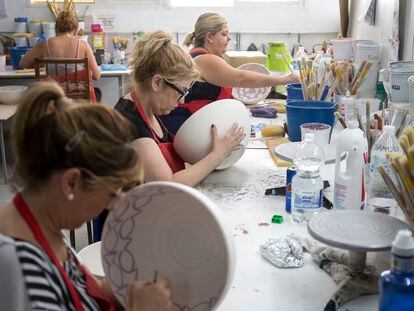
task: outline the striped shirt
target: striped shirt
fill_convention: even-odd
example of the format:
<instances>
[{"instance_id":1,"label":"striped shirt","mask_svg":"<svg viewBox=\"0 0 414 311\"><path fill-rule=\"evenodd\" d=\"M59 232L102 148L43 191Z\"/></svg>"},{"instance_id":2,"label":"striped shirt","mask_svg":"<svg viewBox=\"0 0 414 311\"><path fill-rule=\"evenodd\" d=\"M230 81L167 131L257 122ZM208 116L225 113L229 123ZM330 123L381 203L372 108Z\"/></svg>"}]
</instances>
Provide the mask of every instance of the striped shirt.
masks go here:
<instances>
[{"instance_id":1,"label":"striped shirt","mask_svg":"<svg viewBox=\"0 0 414 311\"><path fill-rule=\"evenodd\" d=\"M23 308L17 306L15 301L11 301L11 306L16 305L16 307L8 308L8 310L75 310L74 304L65 283L58 270L44 251L29 242L4 236L0 234L0 275L5 271L20 271L20 273L15 273L7 279L13 278L12 286L14 286L17 293L26 297L20 297L21 300L26 302ZM99 310L98 304L87 293L84 273L80 269L78 261L73 250L68 247L69 251L69 259L63 263L63 267L71 280L81 300L85 310ZM10 297L0 294L0 305L9 305L9 301ZM10 286L5 278L0 276L0 289ZM11 256L16 257L17 260L12 260Z\"/></svg>"}]
</instances>

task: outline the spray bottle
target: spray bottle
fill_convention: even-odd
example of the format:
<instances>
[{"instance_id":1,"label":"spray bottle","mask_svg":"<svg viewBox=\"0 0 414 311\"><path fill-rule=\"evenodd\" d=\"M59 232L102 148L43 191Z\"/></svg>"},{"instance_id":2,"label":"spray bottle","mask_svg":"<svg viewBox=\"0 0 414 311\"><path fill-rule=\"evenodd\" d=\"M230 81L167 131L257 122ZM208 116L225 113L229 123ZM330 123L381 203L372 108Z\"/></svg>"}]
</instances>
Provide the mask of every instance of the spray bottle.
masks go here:
<instances>
[{"instance_id":1,"label":"spray bottle","mask_svg":"<svg viewBox=\"0 0 414 311\"><path fill-rule=\"evenodd\" d=\"M348 127L339 135L337 142L334 187L334 208L339 209L364 209L365 196L364 179L365 168L367 163L367 158L368 148L367 139L364 132L358 128L358 121L351 120L347 124Z\"/></svg>"}]
</instances>

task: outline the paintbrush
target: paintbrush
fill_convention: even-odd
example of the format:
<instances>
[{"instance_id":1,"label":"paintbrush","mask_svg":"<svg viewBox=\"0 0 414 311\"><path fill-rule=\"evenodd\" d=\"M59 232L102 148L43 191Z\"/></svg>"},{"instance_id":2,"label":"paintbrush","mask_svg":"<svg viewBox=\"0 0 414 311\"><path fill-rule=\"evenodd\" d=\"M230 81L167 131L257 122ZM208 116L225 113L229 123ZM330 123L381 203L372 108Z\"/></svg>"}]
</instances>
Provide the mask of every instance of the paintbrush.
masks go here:
<instances>
[{"instance_id":1,"label":"paintbrush","mask_svg":"<svg viewBox=\"0 0 414 311\"><path fill-rule=\"evenodd\" d=\"M346 69L347 71L348 63L345 63L341 69L340 70L334 82L329 90L326 98L329 99L332 95L335 89L336 88L339 81L344 76Z\"/></svg>"},{"instance_id":2,"label":"paintbrush","mask_svg":"<svg viewBox=\"0 0 414 311\"><path fill-rule=\"evenodd\" d=\"M365 59L360 65L357 72L354 76L351 82L351 88L352 86L360 75L365 66L365 65L367 61Z\"/></svg>"},{"instance_id":3,"label":"paintbrush","mask_svg":"<svg viewBox=\"0 0 414 311\"><path fill-rule=\"evenodd\" d=\"M308 99L306 89L307 91L307 86L304 77L304 71L300 62L298 62L300 77L302 92L304 101Z\"/></svg>"},{"instance_id":4,"label":"paintbrush","mask_svg":"<svg viewBox=\"0 0 414 311\"><path fill-rule=\"evenodd\" d=\"M410 110L405 110L401 123L397 129L395 133L396 137L399 138L401 134L405 127L405 125L409 111Z\"/></svg>"},{"instance_id":5,"label":"paintbrush","mask_svg":"<svg viewBox=\"0 0 414 311\"><path fill-rule=\"evenodd\" d=\"M368 74L371 67L372 67L373 63L372 61L367 61L362 71L357 79L353 85L351 85L351 94L355 96L359 88L365 80Z\"/></svg>"},{"instance_id":6,"label":"paintbrush","mask_svg":"<svg viewBox=\"0 0 414 311\"><path fill-rule=\"evenodd\" d=\"M408 142L410 145L414 145L414 129L410 126L406 127L403 131L403 135L407 137L408 141Z\"/></svg>"},{"instance_id":7,"label":"paintbrush","mask_svg":"<svg viewBox=\"0 0 414 311\"><path fill-rule=\"evenodd\" d=\"M364 130L362 124L360 112L359 114L359 111L356 112L357 117L358 125L359 123L359 127L363 132Z\"/></svg>"},{"instance_id":8,"label":"paintbrush","mask_svg":"<svg viewBox=\"0 0 414 311\"><path fill-rule=\"evenodd\" d=\"M341 112L336 111L334 114L338 120L341 124L344 129L348 128L347 127L347 126L343 118L340 113Z\"/></svg>"},{"instance_id":9,"label":"paintbrush","mask_svg":"<svg viewBox=\"0 0 414 311\"><path fill-rule=\"evenodd\" d=\"M389 162L391 163L391 169L393 170L400 188L401 190L401 194L405 203L405 206L409 208L410 214L411 216L412 212L410 211L414 211L414 204L412 201L411 197L408 192L408 190L403 178L403 174L399 164L398 157L396 157L393 161Z\"/></svg>"},{"instance_id":10,"label":"paintbrush","mask_svg":"<svg viewBox=\"0 0 414 311\"><path fill-rule=\"evenodd\" d=\"M391 178L386 171L383 165L378 166L378 170L384 181L394 197L403 211L406 217L412 222L412 218L410 213L407 209L406 207L402 196L395 184L393 182Z\"/></svg>"},{"instance_id":11,"label":"paintbrush","mask_svg":"<svg viewBox=\"0 0 414 311\"><path fill-rule=\"evenodd\" d=\"M294 73L287 59L284 54L285 53L281 53L281 55L290 72L293 74Z\"/></svg>"},{"instance_id":12,"label":"paintbrush","mask_svg":"<svg viewBox=\"0 0 414 311\"><path fill-rule=\"evenodd\" d=\"M315 82L311 82L308 86L307 89L307 93L308 99L315 100L316 100L316 98L317 86Z\"/></svg>"},{"instance_id":13,"label":"paintbrush","mask_svg":"<svg viewBox=\"0 0 414 311\"><path fill-rule=\"evenodd\" d=\"M411 160L412 162L411 154L410 156L409 149L410 145L408 137L406 135L402 135L399 140L401 146L404 152L405 156Z\"/></svg>"},{"instance_id":14,"label":"paintbrush","mask_svg":"<svg viewBox=\"0 0 414 311\"><path fill-rule=\"evenodd\" d=\"M328 67L326 66L325 65L323 72L322 78L320 82L317 94L318 95L317 100L322 100L323 94L325 90L326 84L326 75L328 71Z\"/></svg>"},{"instance_id":15,"label":"paintbrush","mask_svg":"<svg viewBox=\"0 0 414 311\"><path fill-rule=\"evenodd\" d=\"M302 62L303 74L305 82L308 83L307 79L308 75L308 69L306 65L306 61L304 57L302 57L301 60Z\"/></svg>"},{"instance_id":16,"label":"paintbrush","mask_svg":"<svg viewBox=\"0 0 414 311\"><path fill-rule=\"evenodd\" d=\"M403 180L411 194L414 194L414 180L412 177L412 173L409 166L409 162L407 158L403 156L401 156L398 158L398 162L400 169L404 176Z\"/></svg>"},{"instance_id":17,"label":"paintbrush","mask_svg":"<svg viewBox=\"0 0 414 311\"><path fill-rule=\"evenodd\" d=\"M374 129L373 140L372 144L375 144L376 141L378 136L378 120L375 119L373 122L374 124Z\"/></svg>"},{"instance_id":18,"label":"paintbrush","mask_svg":"<svg viewBox=\"0 0 414 311\"><path fill-rule=\"evenodd\" d=\"M313 70L312 66L313 64L312 60L308 60L307 62L308 72L308 81L310 84L313 80Z\"/></svg>"}]
</instances>

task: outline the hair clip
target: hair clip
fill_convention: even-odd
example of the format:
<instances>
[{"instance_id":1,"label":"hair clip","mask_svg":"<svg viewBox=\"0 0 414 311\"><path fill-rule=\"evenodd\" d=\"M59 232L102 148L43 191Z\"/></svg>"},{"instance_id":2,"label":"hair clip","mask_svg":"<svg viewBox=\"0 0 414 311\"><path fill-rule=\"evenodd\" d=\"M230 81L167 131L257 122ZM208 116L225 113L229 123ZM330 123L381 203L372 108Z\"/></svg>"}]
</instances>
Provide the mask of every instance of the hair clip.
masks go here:
<instances>
[{"instance_id":1,"label":"hair clip","mask_svg":"<svg viewBox=\"0 0 414 311\"><path fill-rule=\"evenodd\" d=\"M71 153L74 149L80 142L82 139L82 138L86 132L82 130L81 131L74 135L67 143L64 148L66 152Z\"/></svg>"}]
</instances>

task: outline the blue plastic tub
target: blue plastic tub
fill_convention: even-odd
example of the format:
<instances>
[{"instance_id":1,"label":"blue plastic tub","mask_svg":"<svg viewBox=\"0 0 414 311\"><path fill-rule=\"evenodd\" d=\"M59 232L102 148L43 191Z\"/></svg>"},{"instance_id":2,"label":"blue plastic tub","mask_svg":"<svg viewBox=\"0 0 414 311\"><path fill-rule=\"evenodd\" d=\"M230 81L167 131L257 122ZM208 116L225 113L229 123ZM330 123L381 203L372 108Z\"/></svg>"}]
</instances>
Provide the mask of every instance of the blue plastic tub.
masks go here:
<instances>
[{"instance_id":1,"label":"blue plastic tub","mask_svg":"<svg viewBox=\"0 0 414 311\"><path fill-rule=\"evenodd\" d=\"M9 48L8 48L10 55L12 63L12 66L14 70L17 70L24 69L20 67L20 61L23 56L29 51L33 48L29 47L11 47Z\"/></svg>"},{"instance_id":2,"label":"blue plastic tub","mask_svg":"<svg viewBox=\"0 0 414 311\"><path fill-rule=\"evenodd\" d=\"M289 140L293 142L301 141L301 131L300 126L305 123L310 123L312 122L328 124L333 128L335 119L334 113L337 109L337 103L322 101L288 100L286 104L287 123L288 133Z\"/></svg>"},{"instance_id":3,"label":"blue plastic tub","mask_svg":"<svg viewBox=\"0 0 414 311\"><path fill-rule=\"evenodd\" d=\"M291 83L293 84L288 84L286 85L287 95L287 99L299 99L303 100L303 96L302 92L301 83ZM326 86L321 99L324 100L328 94L329 88L330 87Z\"/></svg>"}]
</instances>

